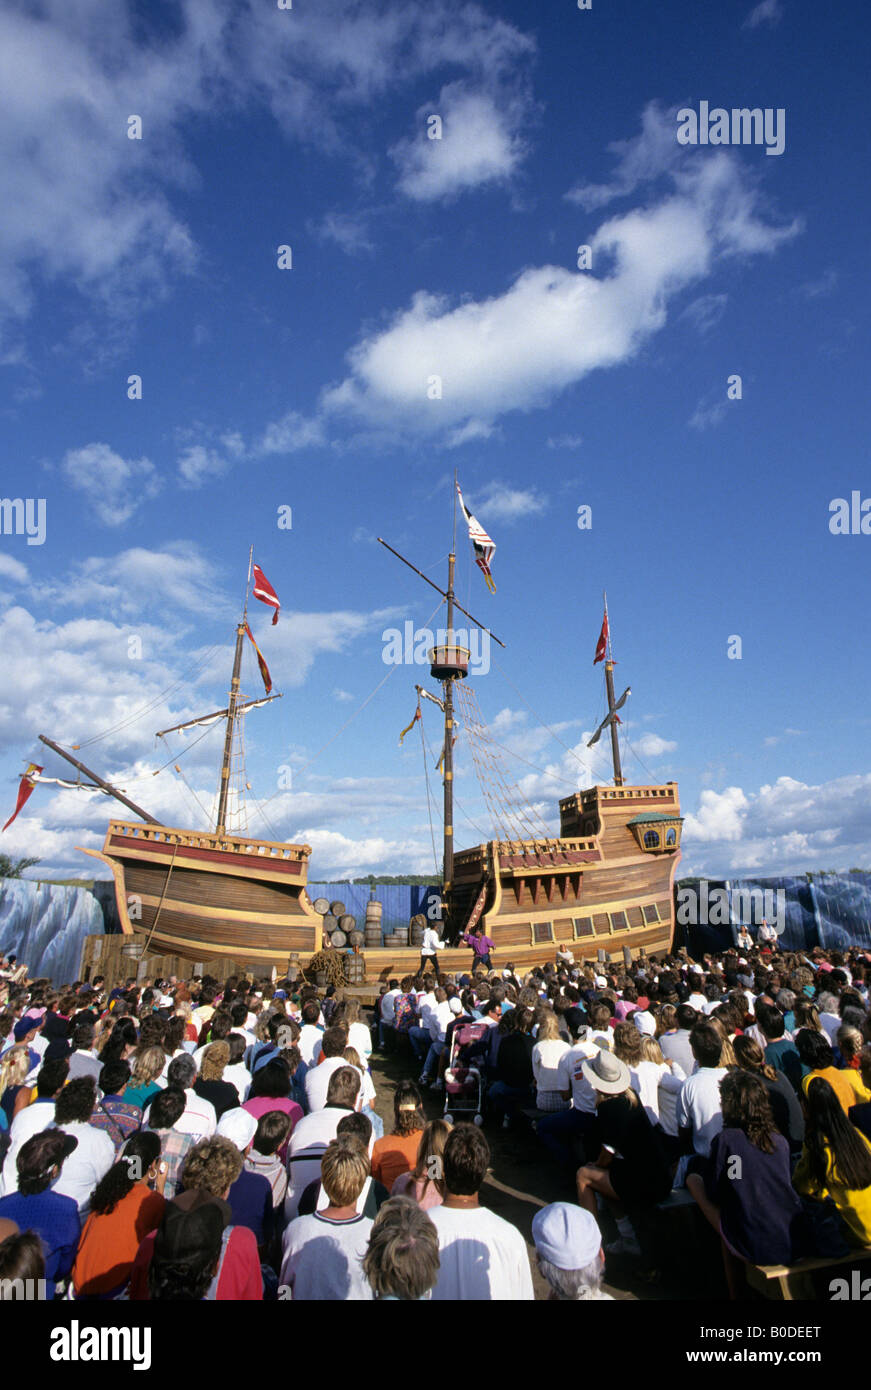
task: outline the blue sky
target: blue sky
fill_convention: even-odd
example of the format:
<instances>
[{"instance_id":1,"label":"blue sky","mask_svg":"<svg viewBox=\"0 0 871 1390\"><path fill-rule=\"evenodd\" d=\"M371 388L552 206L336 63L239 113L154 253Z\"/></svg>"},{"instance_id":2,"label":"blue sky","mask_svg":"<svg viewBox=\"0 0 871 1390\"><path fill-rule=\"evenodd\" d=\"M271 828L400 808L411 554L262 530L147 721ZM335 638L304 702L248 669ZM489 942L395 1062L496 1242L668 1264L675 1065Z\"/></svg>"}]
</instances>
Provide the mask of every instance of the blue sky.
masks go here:
<instances>
[{"instance_id":1,"label":"blue sky","mask_svg":"<svg viewBox=\"0 0 871 1390\"><path fill-rule=\"evenodd\" d=\"M491 597L459 536L458 597L508 644L474 686L512 777L546 823L573 786L609 777L604 739L595 757L584 747L603 710L601 668L591 664L607 587L625 719L627 779L679 780L685 822L683 871L726 875L868 865L871 834L866 603L870 537L830 533L830 502L871 491L867 462L866 11L855 3L826 16L790 0L718 7L482 4L336 2L116 4L33 3L0 6L4 118L0 139L5 212L0 230L0 406L3 422L3 497L46 499L45 544L0 534L0 767L9 805L40 731L65 742L169 824L205 825L217 782L221 735L215 731L155 778L196 736L155 744L153 731L223 704L249 545L283 601L277 628L258 604L252 624L283 700L248 717L249 832L309 841L317 879L377 871L433 872L419 732L397 746L425 669L384 664L384 631L429 619L437 598L374 541L381 534L443 584L455 468L469 505L497 543ZM101 844L108 802L43 786L0 843L6 853L38 853L53 874L88 872L74 846ZM701 104L785 112L785 145L679 146L677 112ZM477 843L488 822L464 738L457 749L457 844ZM433 754L440 748L437 710L423 714ZM245 693L259 694L256 666L246 652ZM126 398L130 375L142 377L142 400ZM592 507L592 529L578 530L579 505ZM292 269L277 268L279 245L292 247ZM741 376L741 399L727 400L727 378ZM142 139L127 139L131 114L142 117ZM292 530L278 529L279 507L292 507ZM429 116L442 119L441 141L427 138ZM578 270L578 246L591 247L590 269Z\"/></svg>"}]
</instances>

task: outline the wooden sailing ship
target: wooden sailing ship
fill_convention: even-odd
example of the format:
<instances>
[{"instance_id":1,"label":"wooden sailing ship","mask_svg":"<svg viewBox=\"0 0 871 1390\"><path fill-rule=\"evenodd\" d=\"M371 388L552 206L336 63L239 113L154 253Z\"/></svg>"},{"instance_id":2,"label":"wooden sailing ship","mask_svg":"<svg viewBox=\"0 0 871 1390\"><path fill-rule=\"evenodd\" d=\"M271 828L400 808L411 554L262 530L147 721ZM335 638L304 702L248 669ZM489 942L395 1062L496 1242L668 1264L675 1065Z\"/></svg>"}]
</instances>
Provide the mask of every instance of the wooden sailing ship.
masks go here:
<instances>
[{"instance_id":1,"label":"wooden sailing ship","mask_svg":"<svg viewBox=\"0 0 871 1390\"><path fill-rule=\"evenodd\" d=\"M494 965L502 969L508 962L521 970L553 959L559 949L571 951L576 959L606 960L669 951L674 933L674 879L679 860L682 823L677 783L627 785L623 778L618 734L619 712L630 690L616 700L607 603L596 661L603 660L608 711L587 746L592 747L606 728L610 731L614 786L596 785L560 800L560 835L496 838L457 853L454 848L454 786L453 767L455 689L468 678L470 651L453 641L455 608L477 623L454 595L456 512L453 544L448 559L447 613L446 643L431 650L431 676L442 684L443 698L436 700L444 712L443 779L444 803L443 926L448 948L438 953L441 970L468 969L471 957L461 937L480 928L494 942ZM391 952L392 973L415 966L418 952ZM414 565L387 547L432 587L438 587ZM464 508L473 544L475 520Z\"/></svg>"},{"instance_id":2,"label":"wooden sailing ship","mask_svg":"<svg viewBox=\"0 0 871 1390\"><path fill-rule=\"evenodd\" d=\"M247 617L253 558L252 547L242 617L236 629L235 653L227 707L159 732L161 736L197 725L225 720L225 733L215 828L209 833L165 826L49 738L40 735L43 742L140 817L138 821L111 820L102 850L82 850L112 870L119 925L139 954L165 955L196 963L223 958L285 971L291 952L309 956L322 948L322 917L311 907L306 888L311 846L236 835L227 829L234 750L246 712L280 696L244 701L240 698L242 657L246 636L251 638Z\"/></svg>"},{"instance_id":3,"label":"wooden sailing ship","mask_svg":"<svg viewBox=\"0 0 871 1390\"><path fill-rule=\"evenodd\" d=\"M495 964L523 969L552 960L559 948L569 948L577 959L668 951L674 933L673 883L680 856L681 821L677 784L625 785L620 758L617 715L629 692L615 700L607 611L603 631L609 643L604 667L608 712L589 744L609 727L614 768L613 785L595 785L560 800L560 835L500 836L459 852L453 850L455 693L468 676L470 652L454 636L455 609L500 642L457 602L454 591L456 539L448 558L448 589L442 590L404 557L386 547L444 597L447 614L446 640L430 651L430 674L442 687L441 699L416 688L440 706L444 714L443 779L444 804L442 930L449 946L438 953L440 969L454 971L468 969L470 953L461 936L479 927L495 942ZM234 748L245 712L267 700L240 700L240 678L251 571L249 556L249 580L236 645L227 707L160 732L165 734L214 720L226 721L215 828L207 832L164 826L48 737L41 740L140 818L110 821L102 850L84 850L111 870L121 931L131 941L131 953L169 956L193 963L220 960L285 972L292 954L303 964L324 945L323 921L306 894L311 847L228 832L227 816ZM416 947L365 948L366 979L411 973L421 958Z\"/></svg>"}]
</instances>

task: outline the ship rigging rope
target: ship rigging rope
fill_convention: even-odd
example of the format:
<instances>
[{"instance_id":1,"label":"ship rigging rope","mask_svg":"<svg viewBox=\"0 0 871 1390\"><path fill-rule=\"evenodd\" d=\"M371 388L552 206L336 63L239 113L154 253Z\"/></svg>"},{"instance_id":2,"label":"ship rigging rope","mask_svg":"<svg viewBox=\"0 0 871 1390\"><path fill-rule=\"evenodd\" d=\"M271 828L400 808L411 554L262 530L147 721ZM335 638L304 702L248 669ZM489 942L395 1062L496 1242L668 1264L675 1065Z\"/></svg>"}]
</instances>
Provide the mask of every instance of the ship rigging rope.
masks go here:
<instances>
[{"instance_id":1,"label":"ship rigging rope","mask_svg":"<svg viewBox=\"0 0 871 1390\"><path fill-rule=\"evenodd\" d=\"M486 831L481 828L469 815L460 803L456 795L456 786L455 786L453 803L455 812L458 812L463 818L476 832L480 836L482 841L486 841L490 838ZM426 749L429 756L435 762L434 750L426 739ZM439 818L443 825L443 816L439 816Z\"/></svg>"},{"instance_id":2,"label":"ship rigging rope","mask_svg":"<svg viewBox=\"0 0 871 1390\"><path fill-rule=\"evenodd\" d=\"M526 808L521 790L509 778L493 748L489 733L483 722L473 689L460 683L456 691L468 737L480 786L496 827L502 830L504 839L545 839L552 838L545 823L533 807Z\"/></svg>"},{"instance_id":3,"label":"ship rigging rope","mask_svg":"<svg viewBox=\"0 0 871 1390\"><path fill-rule=\"evenodd\" d=\"M551 736L561 746L594 778L594 766L581 758L573 748L566 744L542 718L526 699L510 679L494 656L491 658L495 667L510 686L534 716L539 723Z\"/></svg>"},{"instance_id":4,"label":"ship rigging rope","mask_svg":"<svg viewBox=\"0 0 871 1390\"><path fill-rule=\"evenodd\" d=\"M344 722L334 734L304 763L296 771L297 775L306 770L337 740L344 731L359 715L374 698L395 672L399 669L398 665L391 665L386 674L357 708ZM441 599L426 621L427 626L431 622L442 605ZM283 789L278 789L262 805L267 805L282 793Z\"/></svg>"},{"instance_id":5,"label":"ship rigging rope","mask_svg":"<svg viewBox=\"0 0 871 1390\"><path fill-rule=\"evenodd\" d=\"M427 799L427 807L434 860L435 874L439 874L439 866L435 840L432 810L432 801L426 743L422 717L419 721L424 765Z\"/></svg>"},{"instance_id":6,"label":"ship rigging rope","mask_svg":"<svg viewBox=\"0 0 871 1390\"><path fill-rule=\"evenodd\" d=\"M73 746L80 749L85 748L134 723L160 704L166 697L183 686L190 684L190 679L207 664L223 644L218 643L208 650L202 659L191 667L176 681L144 705L120 721L88 739L83 740Z\"/></svg>"}]
</instances>

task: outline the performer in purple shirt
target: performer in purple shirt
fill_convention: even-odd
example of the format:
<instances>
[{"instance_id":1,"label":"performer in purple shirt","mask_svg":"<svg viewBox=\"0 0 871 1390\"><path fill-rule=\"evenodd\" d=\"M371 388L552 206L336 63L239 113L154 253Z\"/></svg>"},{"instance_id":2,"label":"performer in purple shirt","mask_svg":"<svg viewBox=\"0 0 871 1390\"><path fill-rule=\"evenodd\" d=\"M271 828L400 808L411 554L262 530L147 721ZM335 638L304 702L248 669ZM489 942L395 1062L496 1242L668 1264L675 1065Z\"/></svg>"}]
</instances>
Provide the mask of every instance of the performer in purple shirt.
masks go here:
<instances>
[{"instance_id":1,"label":"performer in purple shirt","mask_svg":"<svg viewBox=\"0 0 871 1390\"><path fill-rule=\"evenodd\" d=\"M483 926L478 926L472 934L467 933L463 934L462 940L473 949L473 958L472 971L479 965L483 965L489 970L491 966L491 958L490 953L495 949L493 941L484 934Z\"/></svg>"}]
</instances>

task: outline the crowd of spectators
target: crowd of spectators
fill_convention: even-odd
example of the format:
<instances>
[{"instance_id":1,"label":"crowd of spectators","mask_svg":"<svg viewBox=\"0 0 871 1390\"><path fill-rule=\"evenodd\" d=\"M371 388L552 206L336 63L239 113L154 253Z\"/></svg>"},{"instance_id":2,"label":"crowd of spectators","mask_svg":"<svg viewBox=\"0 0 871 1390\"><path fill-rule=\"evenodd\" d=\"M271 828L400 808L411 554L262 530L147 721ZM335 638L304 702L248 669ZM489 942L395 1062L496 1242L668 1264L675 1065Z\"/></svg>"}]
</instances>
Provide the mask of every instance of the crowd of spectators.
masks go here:
<instances>
[{"instance_id":1,"label":"crowd of spectators","mask_svg":"<svg viewBox=\"0 0 871 1390\"><path fill-rule=\"evenodd\" d=\"M488 970L479 952L468 975L437 974L437 952L421 960L426 973L383 983L370 1024L356 997L307 984L247 978L127 981L108 991L100 977L59 990L46 980L29 980L16 961L0 963L0 1296L14 1296L17 1280L42 1279L45 1298L157 1300L528 1300L536 1285L557 1300L603 1299L606 1260L645 1261L651 1213L683 1191L718 1234L730 1293L739 1295L746 1265L793 1264L807 1255L836 1258L871 1247L871 961L860 951L789 953L768 940L692 961L684 954L614 966L575 961L564 947L554 962L520 976L511 965ZM533 1266L524 1234L480 1200L493 1160L485 1131L527 1126L568 1199L540 1207L532 1224ZM475 1035L480 1104L452 1114L451 1089L465 1035ZM371 1064L374 1049L390 1052L400 1072L387 1127L377 1112Z\"/></svg>"}]
</instances>

